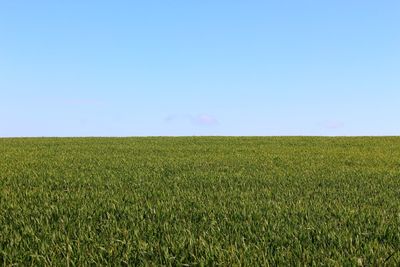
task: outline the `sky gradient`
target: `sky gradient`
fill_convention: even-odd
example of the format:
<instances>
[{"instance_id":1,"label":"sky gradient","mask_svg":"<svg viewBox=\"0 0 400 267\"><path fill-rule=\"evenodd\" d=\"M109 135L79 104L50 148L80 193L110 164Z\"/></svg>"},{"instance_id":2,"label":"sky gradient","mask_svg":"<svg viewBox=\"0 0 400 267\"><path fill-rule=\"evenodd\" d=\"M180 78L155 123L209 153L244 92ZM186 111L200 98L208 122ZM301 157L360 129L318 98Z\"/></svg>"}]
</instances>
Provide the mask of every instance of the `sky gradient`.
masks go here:
<instances>
[{"instance_id":1,"label":"sky gradient","mask_svg":"<svg viewBox=\"0 0 400 267\"><path fill-rule=\"evenodd\" d=\"M123 136L178 135L400 135L400 1L245 1L229 0L177 1L26 1L0 1L0 137L25 136Z\"/></svg>"}]
</instances>

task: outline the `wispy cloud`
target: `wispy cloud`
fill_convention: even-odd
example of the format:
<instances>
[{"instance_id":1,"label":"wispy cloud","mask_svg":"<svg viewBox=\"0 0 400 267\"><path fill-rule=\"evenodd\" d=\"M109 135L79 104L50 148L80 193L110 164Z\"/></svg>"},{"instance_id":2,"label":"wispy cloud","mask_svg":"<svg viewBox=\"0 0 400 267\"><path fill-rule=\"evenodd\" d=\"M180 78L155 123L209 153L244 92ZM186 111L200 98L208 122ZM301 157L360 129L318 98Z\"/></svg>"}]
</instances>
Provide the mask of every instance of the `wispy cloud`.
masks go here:
<instances>
[{"instance_id":1,"label":"wispy cloud","mask_svg":"<svg viewBox=\"0 0 400 267\"><path fill-rule=\"evenodd\" d=\"M218 120L213 116L206 114L202 114L192 117L192 122L196 123L194 124L207 125L214 125L218 124Z\"/></svg>"}]
</instances>

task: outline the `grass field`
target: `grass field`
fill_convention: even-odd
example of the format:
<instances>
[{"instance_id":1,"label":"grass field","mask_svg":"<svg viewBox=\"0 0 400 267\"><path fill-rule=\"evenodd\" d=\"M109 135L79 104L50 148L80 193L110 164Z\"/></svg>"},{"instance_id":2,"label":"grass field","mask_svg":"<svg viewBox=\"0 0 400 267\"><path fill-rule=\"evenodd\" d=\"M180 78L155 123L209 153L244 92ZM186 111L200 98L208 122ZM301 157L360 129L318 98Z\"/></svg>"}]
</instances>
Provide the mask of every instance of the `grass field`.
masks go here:
<instances>
[{"instance_id":1,"label":"grass field","mask_svg":"<svg viewBox=\"0 0 400 267\"><path fill-rule=\"evenodd\" d=\"M187 137L175 138L159 137L155 138L42 138L0 139L0 264L6 266L14 264L23 266L32 265L75 266L90 265L244 265L248 266L267 265L377 265L398 266L400 262L400 137L325 138L321 137Z\"/></svg>"}]
</instances>

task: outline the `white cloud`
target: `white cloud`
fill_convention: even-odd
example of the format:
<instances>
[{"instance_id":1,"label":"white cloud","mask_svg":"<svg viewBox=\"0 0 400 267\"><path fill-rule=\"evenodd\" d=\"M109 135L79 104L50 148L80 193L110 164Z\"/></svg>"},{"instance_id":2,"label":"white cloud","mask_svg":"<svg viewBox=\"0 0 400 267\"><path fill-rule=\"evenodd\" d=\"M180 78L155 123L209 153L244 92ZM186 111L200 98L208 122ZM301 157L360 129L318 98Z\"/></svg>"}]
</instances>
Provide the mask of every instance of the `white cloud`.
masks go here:
<instances>
[{"instance_id":1,"label":"white cloud","mask_svg":"<svg viewBox=\"0 0 400 267\"><path fill-rule=\"evenodd\" d=\"M204 125L214 125L218 124L218 120L213 116L206 114L201 114L192 118L192 121L197 124Z\"/></svg>"}]
</instances>

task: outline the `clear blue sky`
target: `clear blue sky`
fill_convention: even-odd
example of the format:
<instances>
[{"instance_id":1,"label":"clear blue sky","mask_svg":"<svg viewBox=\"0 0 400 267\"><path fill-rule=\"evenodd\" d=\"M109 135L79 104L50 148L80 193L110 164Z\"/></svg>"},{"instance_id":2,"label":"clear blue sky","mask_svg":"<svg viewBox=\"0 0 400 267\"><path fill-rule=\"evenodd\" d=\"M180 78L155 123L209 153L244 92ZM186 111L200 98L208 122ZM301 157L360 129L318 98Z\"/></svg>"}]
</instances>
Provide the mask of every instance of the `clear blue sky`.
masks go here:
<instances>
[{"instance_id":1,"label":"clear blue sky","mask_svg":"<svg viewBox=\"0 0 400 267\"><path fill-rule=\"evenodd\" d=\"M125 136L148 135L400 135L400 1L333 0L325 1L240 1L236 0L168 1L39 1L0 0L0 136Z\"/></svg>"}]
</instances>

